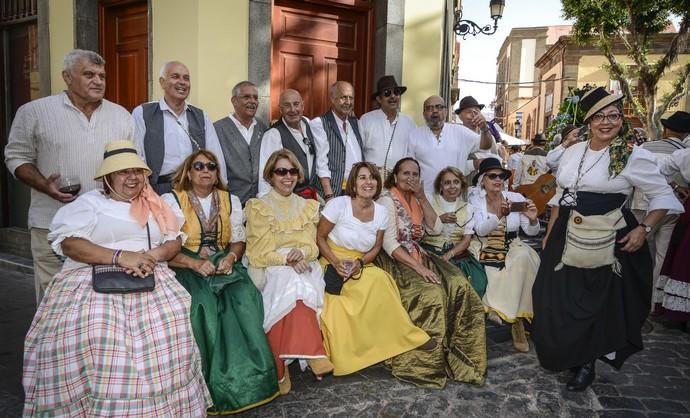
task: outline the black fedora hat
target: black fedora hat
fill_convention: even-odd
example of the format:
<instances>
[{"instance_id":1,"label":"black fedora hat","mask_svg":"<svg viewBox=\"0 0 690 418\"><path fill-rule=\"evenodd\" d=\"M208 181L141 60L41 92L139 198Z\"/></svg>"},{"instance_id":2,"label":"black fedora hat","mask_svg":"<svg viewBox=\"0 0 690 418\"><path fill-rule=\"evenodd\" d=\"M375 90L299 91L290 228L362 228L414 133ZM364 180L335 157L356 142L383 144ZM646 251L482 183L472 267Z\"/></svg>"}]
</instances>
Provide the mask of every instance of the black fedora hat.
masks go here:
<instances>
[{"instance_id":1,"label":"black fedora hat","mask_svg":"<svg viewBox=\"0 0 690 418\"><path fill-rule=\"evenodd\" d=\"M683 111L677 111L668 118L666 119L661 118L661 124L666 128L675 132L685 133L690 131L690 113Z\"/></svg>"},{"instance_id":2,"label":"black fedora hat","mask_svg":"<svg viewBox=\"0 0 690 418\"><path fill-rule=\"evenodd\" d=\"M578 128L576 125L572 124L568 124L564 126L561 131L561 141L563 141L569 133Z\"/></svg>"},{"instance_id":3,"label":"black fedora hat","mask_svg":"<svg viewBox=\"0 0 690 418\"><path fill-rule=\"evenodd\" d=\"M584 94L579 103L581 107L586 113L583 119L585 122L594 114L604 108L623 99L625 95L619 94L611 94L602 87L598 87L591 90Z\"/></svg>"},{"instance_id":4,"label":"black fedora hat","mask_svg":"<svg viewBox=\"0 0 690 418\"><path fill-rule=\"evenodd\" d=\"M374 99L387 89L398 89L401 95L407 90L407 86L400 86L393 75L385 75L377 81L376 91L371 96L373 101Z\"/></svg>"},{"instance_id":5,"label":"black fedora hat","mask_svg":"<svg viewBox=\"0 0 690 418\"><path fill-rule=\"evenodd\" d=\"M543 133L537 133L533 139L532 142L533 145L545 145L547 141L546 138Z\"/></svg>"},{"instance_id":6,"label":"black fedora hat","mask_svg":"<svg viewBox=\"0 0 690 418\"><path fill-rule=\"evenodd\" d=\"M474 177L472 181L472 185L476 186L480 176L490 170L499 169L503 171L504 175L504 181L510 178L512 174L511 171L504 168L499 160L495 158L487 158L482 160L480 164L478 173Z\"/></svg>"},{"instance_id":7,"label":"black fedora hat","mask_svg":"<svg viewBox=\"0 0 690 418\"><path fill-rule=\"evenodd\" d=\"M471 96L466 96L461 99L458 109L453 113L458 114L463 110L470 107L475 107L479 108L480 111L482 109L486 106L483 104L479 104L475 98Z\"/></svg>"}]
</instances>

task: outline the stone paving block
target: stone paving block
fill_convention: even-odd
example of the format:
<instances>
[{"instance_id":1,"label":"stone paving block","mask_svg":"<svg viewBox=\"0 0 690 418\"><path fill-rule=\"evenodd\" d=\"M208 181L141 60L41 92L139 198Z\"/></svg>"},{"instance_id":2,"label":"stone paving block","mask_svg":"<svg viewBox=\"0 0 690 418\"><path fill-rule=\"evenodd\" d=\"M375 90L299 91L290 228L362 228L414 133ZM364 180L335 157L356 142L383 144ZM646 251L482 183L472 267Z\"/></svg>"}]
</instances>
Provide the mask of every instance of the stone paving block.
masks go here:
<instances>
[{"instance_id":1,"label":"stone paving block","mask_svg":"<svg viewBox=\"0 0 690 418\"><path fill-rule=\"evenodd\" d=\"M619 393L615 386L608 384L593 384L591 388L597 396L615 396L613 397L619 396Z\"/></svg>"},{"instance_id":2,"label":"stone paving block","mask_svg":"<svg viewBox=\"0 0 690 418\"><path fill-rule=\"evenodd\" d=\"M635 398L621 397L616 397L602 396L604 397L599 397L599 401L604 409L616 409L641 410L645 410L645 409L641 402Z\"/></svg>"},{"instance_id":3,"label":"stone paving block","mask_svg":"<svg viewBox=\"0 0 690 418\"><path fill-rule=\"evenodd\" d=\"M689 413L690 411L684 406L681 403L667 400L650 399L646 399L641 401L647 409L651 411L655 411L669 413ZM690 393L687 394L690 396Z\"/></svg>"},{"instance_id":4,"label":"stone paving block","mask_svg":"<svg viewBox=\"0 0 690 418\"><path fill-rule=\"evenodd\" d=\"M643 418L647 416L641 412L630 410L622 410L620 411L606 411L602 412L599 416L601 418Z\"/></svg>"}]
</instances>

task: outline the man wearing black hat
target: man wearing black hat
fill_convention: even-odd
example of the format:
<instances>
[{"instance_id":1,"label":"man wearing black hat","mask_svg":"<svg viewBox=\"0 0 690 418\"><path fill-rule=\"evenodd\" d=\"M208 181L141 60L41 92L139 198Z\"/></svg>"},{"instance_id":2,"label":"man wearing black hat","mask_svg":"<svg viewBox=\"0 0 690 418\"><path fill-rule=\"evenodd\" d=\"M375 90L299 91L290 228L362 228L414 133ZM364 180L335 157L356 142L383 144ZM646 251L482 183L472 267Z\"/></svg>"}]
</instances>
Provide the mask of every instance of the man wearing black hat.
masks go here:
<instances>
[{"instance_id":1,"label":"man wearing black hat","mask_svg":"<svg viewBox=\"0 0 690 418\"><path fill-rule=\"evenodd\" d=\"M513 188L523 185L532 184L542 175L549 171L549 167L546 158L547 154L543 147L546 143L546 139L542 133L537 133L532 142L532 146L526 151L521 159L515 174L515 178L513 184Z\"/></svg>"},{"instance_id":2,"label":"man wearing black hat","mask_svg":"<svg viewBox=\"0 0 690 418\"><path fill-rule=\"evenodd\" d=\"M406 90L406 86L399 86L393 75L385 75L378 80L376 90L372 95L372 99L378 103L379 108L362 115L359 121L365 156L366 160L375 164L384 176L391 170L398 160L406 156L410 132L417 127L412 118L399 112L401 96Z\"/></svg>"},{"instance_id":3,"label":"man wearing black hat","mask_svg":"<svg viewBox=\"0 0 690 418\"><path fill-rule=\"evenodd\" d=\"M483 104L479 104L477 100L472 96L466 96L461 99L458 109L454 112L460 119L462 124L475 132L480 134L488 129L490 135L497 141L496 148L502 153L506 151L501 144L501 140L500 135L496 129L487 121L481 111L486 106ZM476 173L474 161L478 159L478 165L482 159L490 156L503 159L501 155L492 155L494 152L479 152L470 154L470 160L468 160L466 169L470 178Z\"/></svg>"}]
</instances>

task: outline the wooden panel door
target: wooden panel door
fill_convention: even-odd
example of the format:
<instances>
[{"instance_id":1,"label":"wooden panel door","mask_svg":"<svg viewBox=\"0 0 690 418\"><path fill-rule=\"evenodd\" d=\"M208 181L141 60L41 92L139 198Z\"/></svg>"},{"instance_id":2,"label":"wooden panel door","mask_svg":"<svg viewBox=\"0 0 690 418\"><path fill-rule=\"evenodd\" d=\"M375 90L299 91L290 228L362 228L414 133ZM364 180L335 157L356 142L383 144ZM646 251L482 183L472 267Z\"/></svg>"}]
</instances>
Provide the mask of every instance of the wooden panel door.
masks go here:
<instances>
[{"instance_id":1,"label":"wooden panel door","mask_svg":"<svg viewBox=\"0 0 690 418\"><path fill-rule=\"evenodd\" d=\"M126 1L100 0L99 5L99 49L106 62L106 98L121 105L130 111L135 107L148 100L148 13L147 0Z\"/></svg>"},{"instance_id":2,"label":"wooden panel door","mask_svg":"<svg viewBox=\"0 0 690 418\"><path fill-rule=\"evenodd\" d=\"M355 112L358 116L366 111L372 89L373 59L373 11L370 1L275 0L272 19L271 107L270 112L272 121L280 117L278 104L280 93L289 88L299 90L305 102L305 116L312 118L324 113L329 107L328 88L335 81L341 80L353 83L355 95Z\"/></svg>"}]
</instances>

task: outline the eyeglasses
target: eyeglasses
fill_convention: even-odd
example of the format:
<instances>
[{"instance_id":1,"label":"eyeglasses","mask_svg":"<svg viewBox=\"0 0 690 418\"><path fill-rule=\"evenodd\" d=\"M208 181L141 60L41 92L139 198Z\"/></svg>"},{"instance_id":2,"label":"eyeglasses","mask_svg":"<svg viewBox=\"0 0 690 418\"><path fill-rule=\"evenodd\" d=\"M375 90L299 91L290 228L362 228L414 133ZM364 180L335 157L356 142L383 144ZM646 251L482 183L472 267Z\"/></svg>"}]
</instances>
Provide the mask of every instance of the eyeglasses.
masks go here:
<instances>
[{"instance_id":1,"label":"eyeglasses","mask_svg":"<svg viewBox=\"0 0 690 418\"><path fill-rule=\"evenodd\" d=\"M605 115L606 114L601 113L597 113L592 116L592 121L596 123L601 123L605 120L604 119L608 120L608 122L613 123L615 123L622 119L623 115L620 113L613 113Z\"/></svg>"},{"instance_id":2,"label":"eyeglasses","mask_svg":"<svg viewBox=\"0 0 690 418\"><path fill-rule=\"evenodd\" d=\"M210 162L204 163L200 161L197 161L192 164L193 169L197 171L203 171L204 168L206 168L210 171L215 171L218 167L216 163L212 162Z\"/></svg>"},{"instance_id":3,"label":"eyeglasses","mask_svg":"<svg viewBox=\"0 0 690 418\"><path fill-rule=\"evenodd\" d=\"M273 170L273 173L279 176L285 176L288 174L295 176L299 175L299 171L298 169L293 167L294 168L287 169L289 168L277 168Z\"/></svg>"},{"instance_id":4,"label":"eyeglasses","mask_svg":"<svg viewBox=\"0 0 690 418\"><path fill-rule=\"evenodd\" d=\"M434 105L425 105L424 107L424 111L427 112L431 112L435 110L437 111L441 111L446 109L448 107L444 104L438 104Z\"/></svg>"},{"instance_id":5,"label":"eyeglasses","mask_svg":"<svg viewBox=\"0 0 690 418\"><path fill-rule=\"evenodd\" d=\"M497 180L495 179L505 180L507 175L503 173L489 173L484 176L491 180Z\"/></svg>"},{"instance_id":6,"label":"eyeglasses","mask_svg":"<svg viewBox=\"0 0 690 418\"><path fill-rule=\"evenodd\" d=\"M398 88L390 88L383 90L382 95L387 98L394 94L396 96L401 96L403 92L402 88L396 87Z\"/></svg>"}]
</instances>

